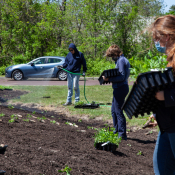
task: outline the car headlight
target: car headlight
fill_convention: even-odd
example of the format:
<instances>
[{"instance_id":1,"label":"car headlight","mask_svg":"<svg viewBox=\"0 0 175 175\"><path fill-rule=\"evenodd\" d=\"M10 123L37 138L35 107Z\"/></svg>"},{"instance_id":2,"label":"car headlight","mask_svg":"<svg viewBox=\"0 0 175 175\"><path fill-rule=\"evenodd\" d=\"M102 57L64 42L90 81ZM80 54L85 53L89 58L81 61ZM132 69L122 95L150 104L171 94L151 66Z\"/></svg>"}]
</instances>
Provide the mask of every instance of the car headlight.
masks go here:
<instances>
[{"instance_id":1,"label":"car headlight","mask_svg":"<svg viewBox=\"0 0 175 175\"><path fill-rule=\"evenodd\" d=\"M10 67L5 70L9 70L13 68L11 67Z\"/></svg>"}]
</instances>

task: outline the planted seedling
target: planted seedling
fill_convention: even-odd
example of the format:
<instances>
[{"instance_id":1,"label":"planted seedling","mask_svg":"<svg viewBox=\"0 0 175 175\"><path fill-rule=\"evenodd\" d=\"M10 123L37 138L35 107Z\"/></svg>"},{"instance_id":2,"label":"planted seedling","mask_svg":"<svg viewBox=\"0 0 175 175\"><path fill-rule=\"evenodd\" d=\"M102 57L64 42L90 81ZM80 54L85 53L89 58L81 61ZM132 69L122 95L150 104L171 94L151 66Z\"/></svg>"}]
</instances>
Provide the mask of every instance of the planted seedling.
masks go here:
<instances>
[{"instance_id":1,"label":"planted seedling","mask_svg":"<svg viewBox=\"0 0 175 175\"><path fill-rule=\"evenodd\" d=\"M37 111L33 111L32 114L35 114L36 112Z\"/></svg>"},{"instance_id":2,"label":"planted seedling","mask_svg":"<svg viewBox=\"0 0 175 175\"><path fill-rule=\"evenodd\" d=\"M55 124L57 122L54 120L52 120L49 122Z\"/></svg>"},{"instance_id":3,"label":"planted seedling","mask_svg":"<svg viewBox=\"0 0 175 175\"><path fill-rule=\"evenodd\" d=\"M13 118L9 120L9 123L11 123L15 122L15 119Z\"/></svg>"},{"instance_id":4,"label":"planted seedling","mask_svg":"<svg viewBox=\"0 0 175 175\"><path fill-rule=\"evenodd\" d=\"M111 129L109 127L107 128L103 128L97 131L99 132L95 133L95 140L94 145L96 148L96 144L101 143L108 143L113 144L117 146L119 146L119 144L121 141L121 136L119 139L118 134L119 133L114 134L113 131L113 127L111 132Z\"/></svg>"},{"instance_id":5,"label":"planted seedling","mask_svg":"<svg viewBox=\"0 0 175 175\"><path fill-rule=\"evenodd\" d=\"M37 117L38 120L46 120L46 117L42 116L44 117Z\"/></svg>"},{"instance_id":6,"label":"planted seedling","mask_svg":"<svg viewBox=\"0 0 175 175\"><path fill-rule=\"evenodd\" d=\"M1 117L5 116L5 114L3 113L1 113L0 116Z\"/></svg>"},{"instance_id":7,"label":"planted seedling","mask_svg":"<svg viewBox=\"0 0 175 175\"><path fill-rule=\"evenodd\" d=\"M140 151L136 154L139 155L143 155L142 151Z\"/></svg>"},{"instance_id":8,"label":"planted seedling","mask_svg":"<svg viewBox=\"0 0 175 175\"><path fill-rule=\"evenodd\" d=\"M127 144L127 145L131 147L131 144Z\"/></svg>"},{"instance_id":9,"label":"planted seedling","mask_svg":"<svg viewBox=\"0 0 175 175\"><path fill-rule=\"evenodd\" d=\"M78 122L82 122L82 119L79 119Z\"/></svg>"},{"instance_id":10,"label":"planted seedling","mask_svg":"<svg viewBox=\"0 0 175 175\"><path fill-rule=\"evenodd\" d=\"M26 117L31 118L33 116L29 114L28 113Z\"/></svg>"},{"instance_id":11,"label":"planted seedling","mask_svg":"<svg viewBox=\"0 0 175 175\"><path fill-rule=\"evenodd\" d=\"M129 132L132 130L128 129L125 131Z\"/></svg>"},{"instance_id":12,"label":"planted seedling","mask_svg":"<svg viewBox=\"0 0 175 175\"><path fill-rule=\"evenodd\" d=\"M15 107L11 105L8 106L9 109L13 109Z\"/></svg>"},{"instance_id":13,"label":"planted seedling","mask_svg":"<svg viewBox=\"0 0 175 175\"><path fill-rule=\"evenodd\" d=\"M28 119L23 119L23 121L27 122L31 121Z\"/></svg>"},{"instance_id":14,"label":"planted seedling","mask_svg":"<svg viewBox=\"0 0 175 175\"><path fill-rule=\"evenodd\" d=\"M152 134L154 132L152 130L148 133Z\"/></svg>"},{"instance_id":15,"label":"planted seedling","mask_svg":"<svg viewBox=\"0 0 175 175\"><path fill-rule=\"evenodd\" d=\"M54 116L50 116L53 118L54 118Z\"/></svg>"},{"instance_id":16,"label":"planted seedling","mask_svg":"<svg viewBox=\"0 0 175 175\"><path fill-rule=\"evenodd\" d=\"M71 175L70 172L72 169L70 168L66 165L64 169L60 170L57 171L61 173L65 172L68 174L66 175Z\"/></svg>"}]
</instances>

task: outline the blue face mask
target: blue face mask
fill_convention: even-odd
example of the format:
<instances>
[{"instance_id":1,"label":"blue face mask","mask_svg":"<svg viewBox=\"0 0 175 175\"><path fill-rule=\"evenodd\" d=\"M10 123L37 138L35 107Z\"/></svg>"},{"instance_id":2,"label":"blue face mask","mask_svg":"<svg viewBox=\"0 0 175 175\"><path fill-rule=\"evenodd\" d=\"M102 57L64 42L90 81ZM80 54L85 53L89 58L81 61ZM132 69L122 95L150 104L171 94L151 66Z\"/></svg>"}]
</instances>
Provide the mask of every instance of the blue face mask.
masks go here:
<instances>
[{"instance_id":1,"label":"blue face mask","mask_svg":"<svg viewBox=\"0 0 175 175\"><path fill-rule=\"evenodd\" d=\"M155 42L155 46L157 48L158 51L162 53L165 53L166 50L166 45L165 45L165 47L162 47L160 46L160 42L159 41ZM168 44L166 43L166 44Z\"/></svg>"}]
</instances>

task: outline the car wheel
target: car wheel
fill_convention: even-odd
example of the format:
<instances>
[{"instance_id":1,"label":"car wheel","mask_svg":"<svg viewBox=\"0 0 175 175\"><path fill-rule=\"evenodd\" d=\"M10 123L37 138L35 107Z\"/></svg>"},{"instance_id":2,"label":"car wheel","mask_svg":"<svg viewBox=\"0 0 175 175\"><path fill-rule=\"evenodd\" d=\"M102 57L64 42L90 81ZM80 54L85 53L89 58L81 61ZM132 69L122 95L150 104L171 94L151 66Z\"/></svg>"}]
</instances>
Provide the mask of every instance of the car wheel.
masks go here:
<instances>
[{"instance_id":1,"label":"car wheel","mask_svg":"<svg viewBox=\"0 0 175 175\"><path fill-rule=\"evenodd\" d=\"M58 79L62 81L66 81L67 79L67 73L64 71L62 70L58 72Z\"/></svg>"},{"instance_id":2,"label":"car wheel","mask_svg":"<svg viewBox=\"0 0 175 175\"><path fill-rule=\"evenodd\" d=\"M14 80L19 81L23 79L23 73L21 71L17 70L14 71L12 76Z\"/></svg>"}]
</instances>

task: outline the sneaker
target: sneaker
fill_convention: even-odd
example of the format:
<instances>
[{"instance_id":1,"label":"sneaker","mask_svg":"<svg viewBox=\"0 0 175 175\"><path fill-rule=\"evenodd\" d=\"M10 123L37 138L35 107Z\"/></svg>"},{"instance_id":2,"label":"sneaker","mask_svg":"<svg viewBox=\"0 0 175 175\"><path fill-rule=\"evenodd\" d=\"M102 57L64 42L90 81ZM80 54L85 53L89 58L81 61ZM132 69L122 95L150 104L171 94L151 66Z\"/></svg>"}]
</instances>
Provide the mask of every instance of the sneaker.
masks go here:
<instances>
[{"instance_id":1,"label":"sneaker","mask_svg":"<svg viewBox=\"0 0 175 175\"><path fill-rule=\"evenodd\" d=\"M63 106L67 106L73 104L70 102L65 102L67 103L63 104Z\"/></svg>"}]
</instances>

